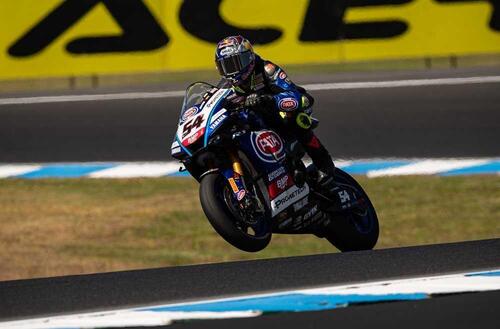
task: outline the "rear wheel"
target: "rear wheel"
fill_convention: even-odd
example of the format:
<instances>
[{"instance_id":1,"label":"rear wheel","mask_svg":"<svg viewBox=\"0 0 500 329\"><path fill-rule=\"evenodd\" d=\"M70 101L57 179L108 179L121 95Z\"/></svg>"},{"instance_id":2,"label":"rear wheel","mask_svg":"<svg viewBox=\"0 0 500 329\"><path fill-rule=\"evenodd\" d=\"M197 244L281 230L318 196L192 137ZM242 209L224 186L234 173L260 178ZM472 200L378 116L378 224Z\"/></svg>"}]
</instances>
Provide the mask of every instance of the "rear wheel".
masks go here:
<instances>
[{"instance_id":1,"label":"rear wheel","mask_svg":"<svg viewBox=\"0 0 500 329\"><path fill-rule=\"evenodd\" d=\"M357 198L362 200L363 205L362 209L343 212L341 213L331 214L332 219L325 233L327 240L343 252L361 250L369 250L373 249L377 242L379 234L379 225L376 212L370 200L364 190L355 179L345 172L340 169L335 169L335 180L338 184L355 191Z\"/></svg>"},{"instance_id":2,"label":"rear wheel","mask_svg":"<svg viewBox=\"0 0 500 329\"><path fill-rule=\"evenodd\" d=\"M256 252L265 248L270 242L272 236L271 227L263 212L259 217L249 218L242 213L237 200L234 196L225 177L218 172L214 172L203 177L200 183L200 188L199 192L202 208L207 218L218 234L222 236L229 243L239 249L249 252Z\"/></svg>"}]
</instances>

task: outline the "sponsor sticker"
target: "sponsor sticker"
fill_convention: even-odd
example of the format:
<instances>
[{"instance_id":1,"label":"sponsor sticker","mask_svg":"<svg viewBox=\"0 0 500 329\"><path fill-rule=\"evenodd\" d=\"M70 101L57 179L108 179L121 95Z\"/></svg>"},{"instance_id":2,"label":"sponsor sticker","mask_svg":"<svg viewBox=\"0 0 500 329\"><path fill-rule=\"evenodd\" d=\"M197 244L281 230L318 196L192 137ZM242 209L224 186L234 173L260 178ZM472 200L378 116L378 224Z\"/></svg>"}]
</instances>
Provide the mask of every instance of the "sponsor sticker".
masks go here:
<instances>
[{"instance_id":1,"label":"sponsor sticker","mask_svg":"<svg viewBox=\"0 0 500 329\"><path fill-rule=\"evenodd\" d=\"M307 198L303 198L303 199L297 202L293 205L294 209L294 211L297 211L303 208L308 202Z\"/></svg>"},{"instance_id":2,"label":"sponsor sticker","mask_svg":"<svg viewBox=\"0 0 500 329\"><path fill-rule=\"evenodd\" d=\"M210 129L213 130L217 128L227 117L228 116L224 114L219 117L210 125Z\"/></svg>"},{"instance_id":3,"label":"sponsor sticker","mask_svg":"<svg viewBox=\"0 0 500 329\"><path fill-rule=\"evenodd\" d=\"M222 115L228 111L224 108L220 110L213 114L213 116L211 118L210 123L212 123L218 118Z\"/></svg>"},{"instance_id":4,"label":"sponsor sticker","mask_svg":"<svg viewBox=\"0 0 500 329\"><path fill-rule=\"evenodd\" d=\"M289 177L290 176L286 175L280 178L276 181L276 186L277 184L278 189L283 190L287 187L289 179Z\"/></svg>"},{"instance_id":5,"label":"sponsor sticker","mask_svg":"<svg viewBox=\"0 0 500 329\"><path fill-rule=\"evenodd\" d=\"M212 108L219 99L224 95L227 90L225 89L219 89L207 102L204 108L204 112L207 109L212 109Z\"/></svg>"},{"instance_id":6,"label":"sponsor sticker","mask_svg":"<svg viewBox=\"0 0 500 329\"><path fill-rule=\"evenodd\" d=\"M272 181L276 178L285 173L286 171L285 167L282 166L268 174L268 181Z\"/></svg>"},{"instance_id":7,"label":"sponsor sticker","mask_svg":"<svg viewBox=\"0 0 500 329\"><path fill-rule=\"evenodd\" d=\"M246 194L245 190L242 190L238 192L237 195L237 200L240 201L243 199Z\"/></svg>"},{"instance_id":8,"label":"sponsor sticker","mask_svg":"<svg viewBox=\"0 0 500 329\"><path fill-rule=\"evenodd\" d=\"M196 107L192 107L188 109L183 113L183 114L181 118L183 122L187 120L193 116L198 112L198 108Z\"/></svg>"},{"instance_id":9,"label":"sponsor sticker","mask_svg":"<svg viewBox=\"0 0 500 329\"><path fill-rule=\"evenodd\" d=\"M338 193L341 203L345 203L350 201L350 197L348 193L345 191L342 191L338 192Z\"/></svg>"},{"instance_id":10,"label":"sponsor sticker","mask_svg":"<svg viewBox=\"0 0 500 329\"><path fill-rule=\"evenodd\" d=\"M182 143L183 146L187 147L192 144L196 142L199 138L203 136L205 132L205 128L200 128L202 129L199 129L190 135L183 138Z\"/></svg>"},{"instance_id":11,"label":"sponsor sticker","mask_svg":"<svg viewBox=\"0 0 500 329\"><path fill-rule=\"evenodd\" d=\"M268 155L276 153L282 150L283 144L280 137L276 133L269 131L261 133L257 136L256 141L257 146L259 151L264 154Z\"/></svg>"},{"instance_id":12,"label":"sponsor sticker","mask_svg":"<svg viewBox=\"0 0 500 329\"><path fill-rule=\"evenodd\" d=\"M264 68L265 68L266 73L270 76L271 76L275 73L276 67L274 64L269 63L267 64L266 64Z\"/></svg>"},{"instance_id":13,"label":"sponsor sticker","mask_svg":"<svg viewBox=\"0 0 500 329\"><path fill-rule=\"evenodd\" d=\"M232 189L234 193L236 193L240 190L239 189L234 179L235 178L229 178L229 180L228 180Z\"/></svg>"},{"instance_id":14,"label":"sponsor sticker","mask_svg":"<svg viewBox=\"0 0 500 329\"><path fill-rule=\"evenodd\" d=\"M303 215L303 219L304 221L308 219L317 213L318 209L318 207L316 204L315 206L308 211L308 212Z\"/></svg>"},{"instance_id":15,"label":"sponsor sticker","mask_svg":"<svg viewBox=\"0 0 500 329\"><path fill-rule=\"evenodd\" d=\"M284 111L290 111L294 110L298 108L298 103L296 99L289 97L288 97L280 100L278 104L279 108Z\"/></svg>"},{"instance_id":16,"label":"sponsor sticker","mask_svg":"<svg viewBox=\"0 0 500 329\"><path fill-rule=\"evenodd\" d=\"M225 48L220 51L220 55L225 56L227 56L232 54L236 51L235 50L233 47L227 47Z\"/></svg>"},{"instance_id":17,"label":"sponsor sticker","mask_svg":"<svg viewBox=\"0 0 500 329\"><path fill-rule=\"evenodd\" d=\"M272 201L271 202L272 217L276 215L297 201L305 197L309 192L309 188L307 184L300 188L295 185L284 192Z\"/></svg>"},{"instance_id":18,"label":"sponsor sticker","mask_svg":"<svg viewBox=\"0 0 500 329\"><path fill-rule=\"evenodd\" d=\"M279 74L279 78L283 80L287 78L287 74L283 71L282 70Z\"/></svg>"},{"instance_id":19,"label":"sponsor sticker","mask_svg":"<svg viewBox=\"0 0 500 329\"><path fill-rule=\"evenodd\" d=\"M322 212L321 214L318 209L318 205L316 205L310 209L304 214L296 217L293 223L291 228L294 230L299 230L305 227L307 227L314 223L323 218Z\"/></svg>"},{"instance_id":20,"label":"sponsor sticker","mask_svg":"<svg viewBox=\"0 0 500 329\"><path fill-rule=\"evenodd\" d=\"M271 131L262 131L253 133L252 144L255 152L260 159L266 162L274 163L281 159L285 156L284 149L284 144L281 138L275 132Z\"/></svg>"},{"instance_id":21,"label":"sponsor sticker","mask_svg":"<svg viewBox=\"0 0 500 329\"><path fill-rule=\"evenodd\" d=\"M187 139L187 143L188 145L192 144L202 136L203 136L204 132L204 129L197 131L196 133Z\"/></svg>"},{"instance_id":22,"label":"sponsor sticker","mask_svg":"<svg viewBox=\"0 0 500 329\"><path fill-rule=\"evenodd\" d=\"M289 175L286 175L280 178L279 178L273 182L271 182L268 186L268 190L269 196L271 200L276 198L279 195L285 190L290 187L294 185L294 181L293 180Z\"/></svg>"},{"instance_id":23,"label":"sponsor sticker","mask_svg":"<svg viewBox=\"0 0 500 329\"><path fill-rule=\"evenodd\" d=\"M181 148L179 142L175 140L175 142L174 140L171 146L171 154L176 154L181 152Z\"/></svg>"}]
</instances>

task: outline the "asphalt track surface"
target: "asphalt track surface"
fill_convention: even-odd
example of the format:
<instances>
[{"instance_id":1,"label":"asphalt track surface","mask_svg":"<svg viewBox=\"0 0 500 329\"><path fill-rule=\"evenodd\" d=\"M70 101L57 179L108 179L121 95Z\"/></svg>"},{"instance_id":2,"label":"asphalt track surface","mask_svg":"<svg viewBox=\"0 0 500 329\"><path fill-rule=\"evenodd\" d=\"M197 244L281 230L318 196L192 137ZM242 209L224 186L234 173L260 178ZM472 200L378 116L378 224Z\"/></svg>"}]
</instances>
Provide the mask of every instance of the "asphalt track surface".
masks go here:
<instances>
[{"instance_id":1,"label":"asphalt track surface","mask_svg":"<svg viewBox=\"0 0 500 329\"><path fill-rule=\"evenodd\" d=\"M318 91L312 92L316 99L315 113L322 123L316 132L335 158L402 157L483 157L500 156L500 83L454 85ZM178 113L182 98L171 98L12 105L0 105L0 162L140 161L170 160L170 146L176 127ZM475 69L381 73L343 74L337 76L325 75L298 77L297 83L344 81L366 81L480 76L489 75L500 75L500 69L489 69L485 70ZM174 90L183 89L181 85L167 86ZM127 88L113 92L134 91L139 90Z\"/></svg>"},{"instance_id":2,"label":"asphalt track surface","mask_svg":"<svg viewBox=\"0 0 500 329\"><path fill-rule=\"evenodd\" d=\"M250 293L274 292L283 290L391 279L477 271L498 268L500 264L500 239L378 250L373 251L329 254L275 259L188 266L86 275L0 282L0 321L84 311L93 311L155 304L179 302L207 298L234 296ZM460 317L472 316L481 311L486 320L492 321L491 307L478 310L472 307L470 312L458 311L454 305L462 303L461 299L441 297L435 301L406 302L352 307L346 310L299 315L290 314L265 317L259 320L272 322L282 316L287 322L294 318L303 323L309 318L318 316L318 323L339 313L337 320L356 318L359 323L374 316L380 310L383 321L388 322L393 314L391 307L401 308L416 319L430 312L431 316L442 316L456 312ZM500 294L488 293L475 293L463 296L465 305L485 305L489 301L498 307ZM444 311L438 315L429 304L439 303ZM243 329L254 320L238 320Z\"/></svg>"}]
</instances>

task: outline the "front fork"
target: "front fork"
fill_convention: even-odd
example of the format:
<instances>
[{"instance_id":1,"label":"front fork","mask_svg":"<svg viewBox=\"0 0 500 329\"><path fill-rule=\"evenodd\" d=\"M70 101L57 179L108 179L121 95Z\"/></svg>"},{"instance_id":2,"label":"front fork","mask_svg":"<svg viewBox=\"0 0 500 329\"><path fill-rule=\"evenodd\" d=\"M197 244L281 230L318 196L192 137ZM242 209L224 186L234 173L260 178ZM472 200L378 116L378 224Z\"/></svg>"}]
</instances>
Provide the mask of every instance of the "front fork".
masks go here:
<instances>
[{"instance_id":1,"label":"front fork","mask_svg":"<svg viewBox=\"0 0 500 329\"><path fill-rule=\"evenodd\" d=\"M248 192L246 186L244 177L244 173L242 168L241 161L237 153L233 151L229 151L229 158L231 162L231 168L229 168L222 170L222 173L229 183L232 191L236 199L240 203L244 199Z\"/></svg>"}]
</instances>

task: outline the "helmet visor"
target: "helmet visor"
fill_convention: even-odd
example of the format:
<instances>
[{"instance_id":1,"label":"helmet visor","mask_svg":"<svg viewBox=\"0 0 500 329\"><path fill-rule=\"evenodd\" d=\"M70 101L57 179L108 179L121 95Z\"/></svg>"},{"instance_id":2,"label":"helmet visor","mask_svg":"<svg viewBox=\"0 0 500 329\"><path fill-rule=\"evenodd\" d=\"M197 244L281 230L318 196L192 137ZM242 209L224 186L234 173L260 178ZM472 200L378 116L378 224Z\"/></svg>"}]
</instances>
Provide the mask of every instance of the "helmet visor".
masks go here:
<instances>
[{"instance_id":1,"label":"helmet visor","mask_svg":"<svg viewBox=\"0 0 500 329\"><path fill-rule=\"evenodd\" d=\"M239 73L252 62L253 58L253 54L250 50L242 53L233 55L223 58L216 60L216 64L220 74L224 76L231 76L235 75Z\"/></svg>"}]
</instances>

